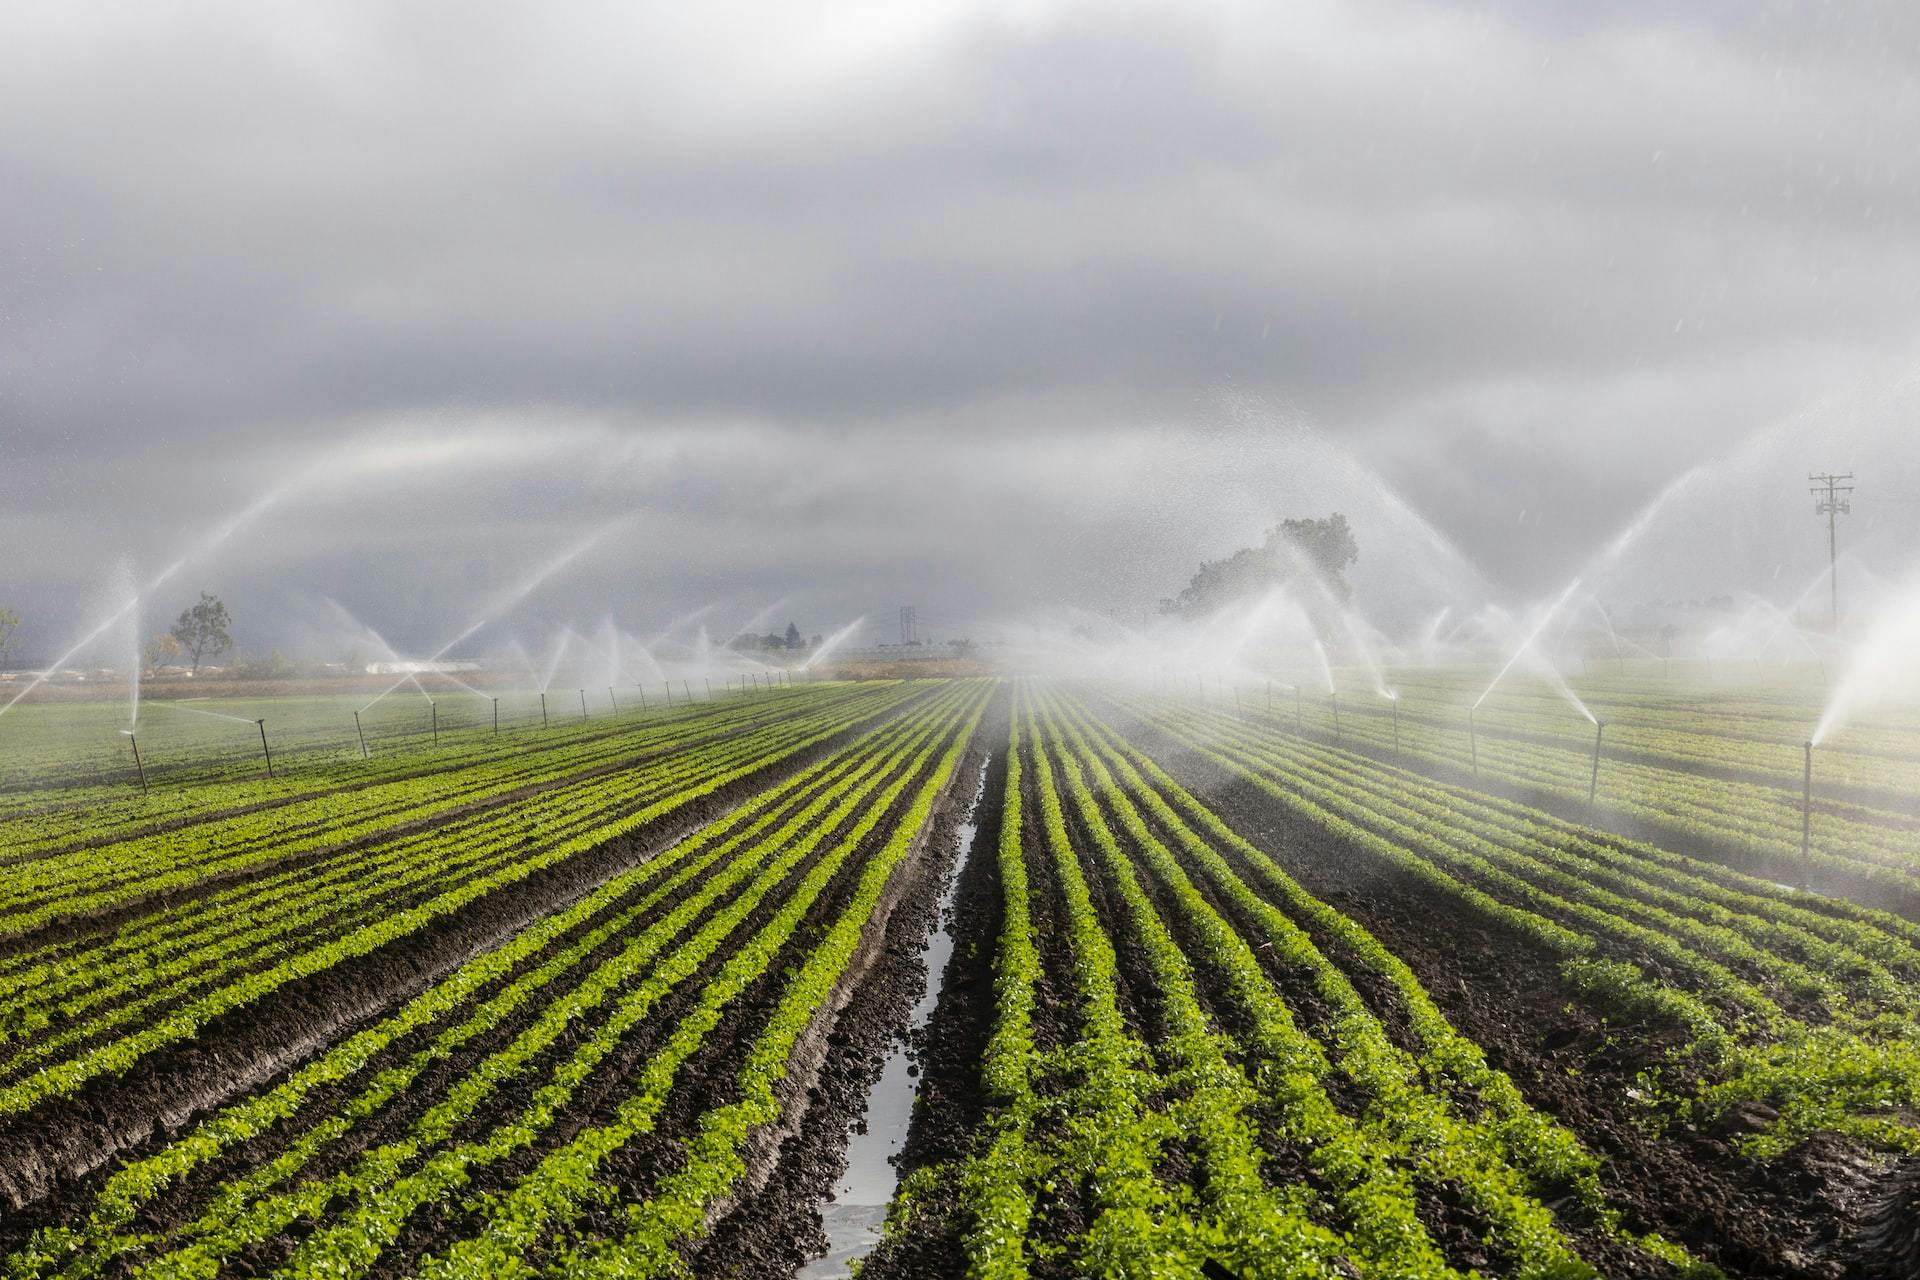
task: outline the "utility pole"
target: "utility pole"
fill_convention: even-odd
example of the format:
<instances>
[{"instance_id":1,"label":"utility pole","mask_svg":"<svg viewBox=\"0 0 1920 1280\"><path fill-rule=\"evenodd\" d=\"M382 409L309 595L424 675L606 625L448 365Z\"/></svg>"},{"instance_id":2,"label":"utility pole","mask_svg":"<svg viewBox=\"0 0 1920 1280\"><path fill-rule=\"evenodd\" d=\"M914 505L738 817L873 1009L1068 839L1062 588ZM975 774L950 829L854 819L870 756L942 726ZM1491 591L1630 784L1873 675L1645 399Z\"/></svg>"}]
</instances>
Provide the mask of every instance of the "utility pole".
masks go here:
<instances>
[{"instance_id":1,"label":"utility pole","mask_svg":"<svg viewBox=\"0 0 1920 1280\"><path fill-rule=\"evenodd\" d=\"M1850 501L1837 495L1853 493L1854 486L1839 483L1854 478L1853 473L1839 474L1809 474L1809 480L1816 482L1816 487L1810 487L1809 493L1816 498L1815 510L1817 515L1827 515L1829 530L1830 581L1833 625L1837 632L1839 616L1837 588L1836 524L1838 515L1850 513Z\"/></svg>"}]
</instances>

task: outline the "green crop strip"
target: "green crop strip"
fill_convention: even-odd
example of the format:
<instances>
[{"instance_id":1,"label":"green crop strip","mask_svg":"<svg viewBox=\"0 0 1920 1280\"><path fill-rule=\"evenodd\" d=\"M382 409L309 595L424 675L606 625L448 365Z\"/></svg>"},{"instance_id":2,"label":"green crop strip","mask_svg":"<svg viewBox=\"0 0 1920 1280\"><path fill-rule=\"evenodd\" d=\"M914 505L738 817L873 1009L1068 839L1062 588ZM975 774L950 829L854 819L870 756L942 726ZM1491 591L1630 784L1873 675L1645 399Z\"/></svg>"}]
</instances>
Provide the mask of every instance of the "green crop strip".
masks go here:
<instances>
[{"instance_id":1,"label":"green crop strip","mask_svg":"<svg viewBox=\"0 0 1920 1280\"><path fill-rule=\"evenodd\" d=\"M363 811L364 798L352 793L330 796L301 807L299 814L278 810L248 815L223 825L235 834L231 846L209 841L203 832L190 828L12 868L0 897L0 933L26 931L73 913L96 910L155 893L190 887L213 874L241 870L300 852L323 849L379 832L395 823L394 814ZM527 779L493 777L449 793L435 777L397 784L420 795L415 818L451 813L478 800L516 790ZM847 724L862 714L873 714L904 694L882 692L867 696L874 701L838 705L818 715L776 721L749 731L747 739L776 745L825 724ZM297 831L296 817L322 823L304 833ZM669 753L661 759L673 768L682 758ZM558 769L545 776L562 777L572 769Z\"/></svg>"},{"instance_id":2,"label":"green crop strip","mask_svg":"<svg viewBox=\"0 0 1920 1280\"><path fill-rule=\"evenodd\" d=\"M517 883L536 872L632 832L757 771L769 763L826 740L839 730L837 725L811 725L805 735L786 740L767 755L698 778L678 790L592 830L547 845L408 908L361 925L181 1005L130 1035L91 1048L35 1074L0 1088L0 1114L25 1111L43 1099L71 1092L98 1075L121 1072L154 1049L192 1037L209 1019L252 1002L290 982L328 969L344 960L370 952L484 896Z\"/></svg>"},{"instance_id":3,"label":"green crop strip","mask_svg":"<svg viewBox=\"0 0 1920 1280\"><path fill-rule=\"evenodd\" d=\"M1343 1072L1372 1099L1363 1131L1369 1148L1405 1161L1425 1180L1462 1185L1508 1244L1526 1274L1575 1274L1581 1265L1519 1174L1554 1194L1568 1187L1617 1235L1617 1215L1606 1208L1598 1179L1598 1162L1568 1133L1527 1107L1508 1078L1488 1068L1477 1048L1453 1031L1411 974L1360 926L1312 898L1107 728L1076 704L1063 715L1068 735L1093 772L1096 792L1116 814L1149 864L1191 914L1227 976L1226 987L1266 1036L1288 1030L1285 1014L1246 943L1205 906L1173 854L1148 828L1149 816L1202 872L1213 889L1234 903L1261 929L1278 962L1312 973L1318 994L1335 1011L1333 1053ZM1135 761L1205 830L1267 875L1291 907L1398 989L1425 1048L1417 1059L1396 1047L1352 984L1298 925L1251 889L1230 864L1149 785ZM1473 1094L1478 1118L1468 1122L1455 1114L1448 1098L1462 1087ZM1655 1236L1631 1242L1672 1260L1684 1255ZM1083 734L1099 740L1094 751Z\"/></svg>"},{"instance_id":4,"label":"green crop strip","mask_svg":"<svg viewBox=\"0 0 1920 1280\"><path fill-rule=\"evenodd\" d=\"M1620 897L1557 871L1566 896L1551 893L1469 851L1485 846L1470 815L1439 806L1430 814L1401 822L1378 812L1391 806L1377 794L1364 800L1338 778L1339 769L1271 766L1190 726L1183 729L1176 713L1160 721L1172 737L1247 779L1297 813L1360 849L1408 872L1468 908L1522 932L1561 956L1563 971L1574 987L1612 1006L1668 1017L1687 1027L1693 1039L1652 1088L1672 1106L1713 1116L1737 1100L1763 1100L1779 1109L1779 1118L1744 1147L1756 1155L1775 1154L1825 1128L1895 1151L1920 1151L1920 1130L1909 1118L1920 1109L1920 1032L1911 1013L1913 997L1889 999L1884 983L1865 989L1866 1009L1856 1015L1846 1003L1830 1006L1831 1023L1818 1024L1788 1015L1758 988L1694 949L1703 945L1743 951L1735 920L1703 924L1674 917L1673 936L1622 918L1601 904ZM1597 959L1593 932L1660 959L1666 966L1658 977L1630 962ZM1888 935L1872 949L1891 958L1909 948ZM1861 958L1847 967L1871 975L1875 970ZM1767 966L1787 977L1792 971L1771 959ZM1875 1000L1892 1005L1885 1013L1871 1009Z\"/></svg>"},{"instance_id":5,"label":"green crop strip","mask_svg":"<svg viewBox=\"0 0 1920 1280\"><path fill-rule=\"evenodd\" d=\"M562 839L642 804L717 768L753 759L758 749L746 745L726 752L694 757L673 768L648 770L640 787L617 775L528 804L456 833L435 832L407 837L391 855L359 861L344 898L337 891L321 893L309 912L278 910L263 929L252 934L232 927L237 921L232 912L210 945L169 962L160 946L134 955L135 965L87 969L48 984L50 995L84 986L90 988L57 1004L36 998L27 1004L14 1035L39 1029L57 1017L68 1024L58 1033L40 1037L0 1065L0 1072L14 1074L64 1048L131 1020L179 994L210 984L245 963L293 952L306 942L296 931L302 924L336 932L416 901L428 891L449 889L481 872L517 857L523 845ZM73 1017L88 1007L137 989L141 995L88 1022L73 1024ZM451 857L442 850L455 834L463 841ZM264 938L279 945L249 949L249 944Z\"/></svg>"},{"instance_id":6,"label":"green crop strip","mask_svg":"<svg viewBox=\"0 0 1920 1280\"><path fill-rule=\"evenodd\" d=\"M698 891L603 962L574 989L551 1002L510 1045L484 1059L418 1118L403 1138L366 1150L342 1173L251 1204L231 1196L193 1227L194 1246L148 1264L152 1274L193 1274L244 1246L283 1232L295 1221L336 1203L351 1206L334 1222L316 1231L287 1264L295 1275L321 1264L325 1274L340 1274L339 1266L370 1262L417 1209L467 1182L474 1172L537 1140L620 1041L732 934L774 886L832 830L860 808L898 759L933 729L919 730L879 762L879 769L850 775L764 840L702 884ZM583 1018L596 1028L536 1091L519 1117L475 1141L443 1146L466 1120L503 1085L528 1070L541 1051ZM750 875L755 878L735 900L668 953L667 949L685 928ZM785 845L782 855L761 870L762 853ZM595 1011L640 977L606 1014ZM428 1151L432 1154L410 1173L406 1166Z\"/></svg>"},{"instance_id":7,"label":"green crop strip","mask_svg":"<svg viewBox=\"0 0 1920 1280\"><path fill-rule=\"evenodd\" d=\"M638 1076L610 1122L590 1128L551 1152L509 1192L476 1203L486 1221L481 1233L422 1265L428 1276L515 1276L535 1273L527 1254L544 1236L571 1221L585 1199L607 1200L611 1192L596 1181L597 1170L608 1156L654 1126L682 1064L717 1026L726 1007L766 971L827 885L915 778L927 777L918 796L881 852L866 863L856 896L792 981L771 1023L751 1051L742 1081L747 1100L704 1116L681 1173L651 1199L630 1205L631 1230L618 1249L603 1255L596 1265L618 1265L622 1257L678 1257L675 1247L687 1215L702 1219L697 1200L723 1191L743 1166L728 1139L742 1138L763 1110L758 1085L784 1071L786 1056L767 1047L792 1031L793 1010L805 1003L808 1018L819 1002L818 976L850 932L855 940L872 906L866 891L884 886L885 874L917 833L933 794L943 785L981 712L977 704L930 776L926 776L936 745L926 745L808 875L757 935L736 949ZM587 1260L562 1253L561 1269L575 1274ZM650 1224L641 1220L657 1203L663 1213Z\"/></svg>"},{"instance_id":8,"label":"green crop strip","mask_svg":"<svg viewBox=\"0 0 1920 1280\"><path fill-rule=\"evenodd\" d=\"M575 906L530 928L496 951L469 963L387 1022L357 1035L271 1092L228 1109L158 1155L127 1166L109 1181L85 1230L59 1229L37 1237L33 1250L12 1260L10 1272L37 1275L66 1258L65 1273L90 1273L107 1258L154 1242L149 1236L120 1234L141 1205L215 1156L289 1119L315 1090L367 1070L388 1045L454 1013L467 998L526 962L546 947L677 866L675 873L577 942L518 979L404 1063L380 1072L368 1089L265 1166L221 1191L194 1230L203 1235L236 1217L254 1195L289 1176L317 1151L400 1096L431 1062L443 1060L503 1018L671 892L762 833L804 790L825 784L830 788L791 817L788 828L810 821L862 776L899 758L901 735L925 732L945 715L935 704L867 738L753 800L729 820L689 838L658 858L618 877ZM752 864L745 860L706 888L718 895Z\"/></svg>"}]
</instances>

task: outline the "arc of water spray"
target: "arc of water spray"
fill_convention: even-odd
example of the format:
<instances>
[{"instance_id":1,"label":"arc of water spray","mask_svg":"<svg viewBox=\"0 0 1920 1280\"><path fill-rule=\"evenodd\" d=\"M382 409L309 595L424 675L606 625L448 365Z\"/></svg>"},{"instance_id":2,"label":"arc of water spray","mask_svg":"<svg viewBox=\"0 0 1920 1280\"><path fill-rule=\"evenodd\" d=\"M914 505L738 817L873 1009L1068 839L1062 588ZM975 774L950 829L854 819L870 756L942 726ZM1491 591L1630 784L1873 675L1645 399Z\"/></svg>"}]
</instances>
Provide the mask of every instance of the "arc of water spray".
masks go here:
<instances>
[{"instance_id":1,"label":"arc of water spray","mask_svg":"<svg viewBox=\"0 0 1920 1280\"><path fill-rule=\"evenodd\" d=\"M1339 618L1374 685L1376 693L1384 699L1390 696L1381 670L1371 651L1371 647L1360 628L1360 619L1357 610L1336 597L1323 575L1291 542L1283 542L1281 547L1293 565L1296 579L1305 581L1317 592L1323 605ZM1328 671L1329 693L1333 692L1332 676ZM1320 654L1323 667L1328 662L1323 649Z\"/></svg>"},{"instance_id":2,"label":"arc of water spray","mask_svg":"<svg viewBox=\"0 0 1920 1280\"><path fill-rule=\"evenodd\" d=\"M156 592L189 564L215 550L241 528L255 519L279 501L302 481L297 479L269 490L218 526L197 545L171 562L143 588L135 591L125 602L84 635L41 674L24 686L0 707L0 716L4 714L35 689L139 607L142 601Z\"/></svg>"},{"instance_id":3,"label":"arc of water spray","mask_svg":"<svg viewBox=\"0 0 1920 1280\"><path fill-rule=\"evenodd\" d=\"M454 648L468 639L491 621L517 604L546 581L561 572L617 528L631 525L637 517L628 515L608 521L585 538L537 569L514 587L494 597L478 618L424 661L431 663L439 660ZM384 690L361 710L368 710L404 682L404 677Z\"/></svg>"},{"instance_id":4,"label":"arc of water spray","mask_svg":"<svg viewBox=\"0 0 1920 1280\"><path fill-rule=\"evenodd\" d=\"M710 602L678 616L643 641L643 645L649 650L668 639L680 630L697 622L718 607L718 602ZM777 603L772 607L777 608L783 601Z\"/></svg>"},{"instance_id":5,"label":"arc of water spray","mask_svg":"<svg viewBox=\"0 0 1920 1280\"><path fill-rule=\"evenodd\" d=\"M1533 628L1472 705L1475 711L1520 660L1531 652L1539 637L1580 587L1582 580L1576 577L1536 622ZM1597 723L1597 718L1575 694L1560 681L1557 687L1590 722Z\"/></svg>"},{"instance_id":6,"label":"arc of water spray","mask_svg":"<svg viewBox=\"0 0 1920 1280\"><path fill-rule=\"evenodd\" d=\"M728 644L751 632L788 603L790 596L783 595L751 616L736 629L729 637Z\"/></svg>"},{"instance_id":7,"label":"arc of water spray","mask_svg":"<svg viewBox=\"0 0 1920 1280\"><path fill-rule=\"evenodd\" d=\"M822 644L800 664L800 669L809 670L855 633L864 623L864 614L823 639Z\"/></svg>"}]
</instances>

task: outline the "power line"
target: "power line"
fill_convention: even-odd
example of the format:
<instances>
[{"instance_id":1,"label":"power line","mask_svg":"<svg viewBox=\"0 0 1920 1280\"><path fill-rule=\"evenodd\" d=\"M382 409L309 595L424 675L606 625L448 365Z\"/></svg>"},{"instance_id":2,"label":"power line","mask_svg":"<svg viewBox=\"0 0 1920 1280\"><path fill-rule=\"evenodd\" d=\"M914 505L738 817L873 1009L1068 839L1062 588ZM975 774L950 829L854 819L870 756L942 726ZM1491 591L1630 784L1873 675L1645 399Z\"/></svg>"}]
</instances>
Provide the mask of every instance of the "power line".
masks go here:
<instances>
[{"instance_id":1,"label":"power line","mask_svg":"<svg viewBox=\"0 0 1920 1280\"><path fill-rule=\"evenodd\" d=\"M1816 498L1815 510L1817 515L1827 515L1829 529L1830 581L1833 624L1837 632L1839 617L1837 586L1837 569L1836 522L1839 515L1850 513L1850 501L1836 495L1853 493L1853 485L1840 485L1840 481L1854 479L1853 473L1839 474L1810 474L1809 479L1817 483L1818 487L1810 487L1809 493Z\"/></svg>"}]
</instances>

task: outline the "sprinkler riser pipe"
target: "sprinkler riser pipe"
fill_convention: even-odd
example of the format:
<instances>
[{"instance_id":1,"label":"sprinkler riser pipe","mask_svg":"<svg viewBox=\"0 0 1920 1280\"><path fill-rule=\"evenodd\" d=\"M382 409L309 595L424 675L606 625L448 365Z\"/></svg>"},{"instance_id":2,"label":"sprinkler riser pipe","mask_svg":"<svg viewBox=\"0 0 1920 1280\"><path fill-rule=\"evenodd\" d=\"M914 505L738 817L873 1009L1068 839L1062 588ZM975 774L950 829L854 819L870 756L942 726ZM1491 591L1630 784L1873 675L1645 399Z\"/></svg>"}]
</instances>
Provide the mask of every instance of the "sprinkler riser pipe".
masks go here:
<instances>
[{"instance_id":1,"label":"sprinkler riser pipe","mask_svg":"<svg viewBox=\"0 0 1920 1280\"><path fill-rule=\"evenodd\" d=\"M582 714L583 721L588 720L588 710L583 688L578 690Z\"/></svg>"},{"instance_id":2,"label":"sprinkler riser pipe","mask_svg":"<svg viewBox=\"0 0 1920 1280\"><path fill-rule=\"evenodd\" d=\"M259 729L269 779L274 776L270 750L264 727L264 718L255 722Z\"/></svg>"},{"instance_id":3,"label":"sprinkler riser pipe","mask_svg":"<svg viewBox=\"0 0 1920 1280\"><path fill-rule=\"evenodd\" d=\"M539 695L542 715L542 720L543 728L547 727L549 722L548 717L546 696L543 690Z\"/></svg>"},{"instance_id":4,"label":"sprinkler riser pipe","mask_svg":"<svg viewBox=\"0 0 1920 1280\"><path fill-rule=\"evenodd\" d=\"M432 723L432 740L434 746L437 750L438 740L437 717L437 703L430 702L430 708Z\"/></svg>"},{"instance_id":5,"label":"sprinkler riser pipe","mask_svg":"<svg viewBox=\"0 0 1920 1280\"><path fill-rule=\"evenodd\" d=\"M136 769L141 789L144 795L148 794L148 785L144 773L144 769L137 746L137 736L130 732L128 733L136 765Z\"/></svg>"},{"instance_id":6,"label":"sprinkler riser pipe","mask_svg":"<svg viewBox=\"0 0 1920 1280\"><path fill-rule=\"evenodd\" d=\"M495 697L491 699L492 705L493 733L497 736L499 729L499 699Z\"/></svg>"},{"instance_id":7,"label":"sprinkler riser pipe","mask_svg":"<svg viewBox=\"0 0 1920 1280\"><path fill-rule=\"evenodd\" d=\"M360 713L357 709L353 714L356 727L356 733L363 751L363 759L370 759L370 753L368 749L361 723Z\"/></svg>"},{"instance_id":8,"label":"sprinkler riser pipe","mask_svg":"<svg viewBox=\"0 0 1920 1280\"><path fill-rule=\"evenodd\" d=\"M1810 815L1813 742L1809 741L1804 744L1803 801L1803 818L1801 879L1803 889L1807 888L1807 875L1810 856Z\"/></svg>"},{"instance_id":9,"label":"sprinkler riser pipe","mask_svg":"<svg viewBox=\"0 0 1920 1280\"><path fill-rule=\"evenodd\" d=\"M1590 807L1595 803L1597 792L1597 782L1604 725L1603 721L1596 721L1596 728L1592 758L1589 798L1588 802Z\"/></svg>"}]
</instances>

